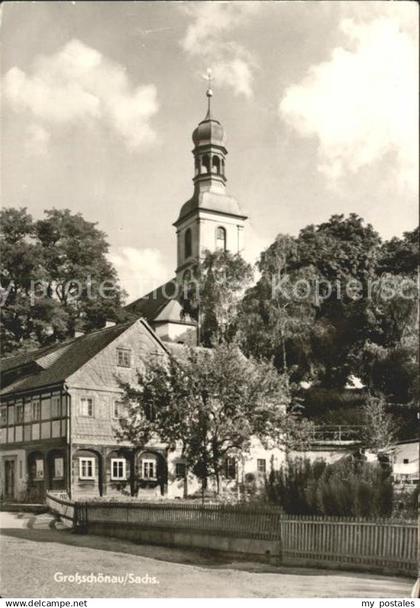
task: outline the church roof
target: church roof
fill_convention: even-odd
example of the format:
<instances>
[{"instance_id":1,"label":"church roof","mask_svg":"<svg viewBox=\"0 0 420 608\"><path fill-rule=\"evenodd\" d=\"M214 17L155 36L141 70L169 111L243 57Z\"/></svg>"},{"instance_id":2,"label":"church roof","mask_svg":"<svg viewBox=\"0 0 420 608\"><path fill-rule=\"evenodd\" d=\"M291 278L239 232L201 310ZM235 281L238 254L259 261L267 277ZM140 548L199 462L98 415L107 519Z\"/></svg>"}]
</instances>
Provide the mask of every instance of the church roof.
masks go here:
<instances>
[{"instance_id":1,"label":"church roof","mask_svg":"<svg viewBox=\"0 0 420 608\"><path fill-rule=\"evenodd\" d=\"M127 305L125 308L128 312L144 317L149 322L154 320L173 297L175 293L175 277L169 281L150 292L144 296Z\"/></svg>"},{"instance_id":2,"label":"church roof","mask_svg":"<svg viewBox=\"0 0 420 608\"><path fill-rule=\"evenodd\" d=\"M243 219L247 219L247 216L244 215L237 201L234 197L222 192L218 192L209 190L199 191L196 190L193 195L181 208L179 216L174 225L175 225L191 213L199 209L221 214L233 216Z\"/></svg>"},{"instance_id":3,"label":"church roof","mask_svg":"<svg viewBox=\"0 0 420 608\"><path fill-rule=\"evenodd\" d=\"M158 322L169 322L184 323L188 325L195 324L191 319L182 319L182 307L175 298L177 291L177 283L175 277L169 281L142 297L127 305L125 308L129 313L136 315L136 317L144 317L149 323Z\"/></svg>"},{"instance_id":4,"label":"church roof","mask_svg":"<svg viewBox=\"0 0 420 608\"><path fill-rule=\"evenodd\" d=\"M225 145L225 136L224 129L220 122L212 118L208 115L204 120L200 122L193 132L192 137L193 142L196 147L210 145L214 145L224 147Z\"/></svg>"},{"instance_id":5,"label":"church roof","mask_svg":"<svg viewBox=\"0 0 420 608\"><path fill-rule=\"evenodd\" d=\"M182 308L180 304L177 300L173 299L168 302L159 313L154 320L155 323L160 322L176 322L178 323L183 320L182 315Z\"/></svg>"}]
</instances>

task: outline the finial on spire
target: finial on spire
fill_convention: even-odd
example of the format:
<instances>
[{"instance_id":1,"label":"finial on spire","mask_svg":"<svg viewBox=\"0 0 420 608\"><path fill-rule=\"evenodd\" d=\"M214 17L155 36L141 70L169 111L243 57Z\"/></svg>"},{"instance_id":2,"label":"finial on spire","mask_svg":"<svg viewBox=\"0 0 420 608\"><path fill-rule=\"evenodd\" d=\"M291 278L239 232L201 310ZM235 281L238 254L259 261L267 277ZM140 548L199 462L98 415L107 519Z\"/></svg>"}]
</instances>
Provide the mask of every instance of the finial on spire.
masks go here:
<instances>
[{"instance_id":1,"label":"finial on spire","mask_svg":"<svg viewBox=\"0 0 420 608\"><path fill-rule=\"evenodd\" d=\"M208 67L207 72L205 77L208 81L208 87L206 93L206 95L208 99L208 109L206 117L206 119L210 119L211 117L211 97L213 96L213 92L211 88L211 84L214 79L212 75L212 70Z\"/></svg>"}]
</instances>

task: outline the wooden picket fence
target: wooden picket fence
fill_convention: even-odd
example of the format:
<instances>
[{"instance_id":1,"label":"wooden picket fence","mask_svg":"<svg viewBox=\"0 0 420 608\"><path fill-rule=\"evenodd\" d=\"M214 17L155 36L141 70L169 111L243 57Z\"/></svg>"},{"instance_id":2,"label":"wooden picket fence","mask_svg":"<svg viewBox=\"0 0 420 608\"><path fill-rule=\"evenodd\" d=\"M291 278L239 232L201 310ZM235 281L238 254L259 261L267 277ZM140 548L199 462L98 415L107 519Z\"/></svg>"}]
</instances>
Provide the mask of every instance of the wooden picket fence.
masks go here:
<instances>
[{"instance_id":1,"label":"wooden picket fence","mask_svg":"<svg viewBox=\"0 0 420 608\"><path fill-rule=\"evenodd\" d=\"M368 520L361 518L313 516L290 516L274 506L210 504L166 503L93 501L86 503L74 503L74 523L83 531L96 524L116 525L130 528L175 530L229 537L274 541L279 543L283 563L294 561L307 563L347 565L362 569L366 567L374 567L417 576L418 529L415 522L385 519ZM66 504L59 504L59 509L67 508Z\"/></svg>"},{"instance_id":2,"label":"wooden picket fence","mask_svg":"<svg viewBox=\"0 0 420 608\"><path fill-rule=\"evenodd\" d=\"M45 501L50 511L51 511L60 517L65 525L70 527L74 527L76 522L76 514L78 509L74 502L70 501L65 493L47 493Z\"/></svg>"}]
</instances>

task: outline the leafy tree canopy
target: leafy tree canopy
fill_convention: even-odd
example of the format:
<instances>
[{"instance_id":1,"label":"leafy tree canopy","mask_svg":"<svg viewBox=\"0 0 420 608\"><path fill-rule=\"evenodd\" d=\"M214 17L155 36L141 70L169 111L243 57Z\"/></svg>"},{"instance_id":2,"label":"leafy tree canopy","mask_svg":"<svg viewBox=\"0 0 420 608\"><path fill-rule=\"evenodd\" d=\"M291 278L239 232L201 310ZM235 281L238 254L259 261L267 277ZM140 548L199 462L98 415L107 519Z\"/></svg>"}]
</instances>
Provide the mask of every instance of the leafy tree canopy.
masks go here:
<instances>
[{"instance_id":1,"label":"leafy tree canopy","mask_svg":"<svg viewBox=\"0 0 420 608\"><path fill-rule=\"evenodd\" d=\"M228 251L217 250L214 252L206 251L202 260L198 261L191 274L184 282L181 304L185 313L198 321L199 331L199 343L205 346L210 346L228 339L232 339L235 333L235 325L238 306L245 290L252 280L253 276L252 267L238 254L233 254Z\"/></svg>"},{"instance_id":2,"label":"leafy tree canopy","mask_svg":"<svg viewBox=\"0 0 420 608\"><path fill-rule=\"evenodd\" d=\"M279 370L288 371L294 381L309 380L327 389L342 389L351 373L361 376L367 382L367 369L372 368L373 362L366 368L364 363L371 353L369 343L384 347L392 361L402 357L392 354L390 349L410 351L410 369L415 358L417 313L416 302L416 287L413 281L418 257L418 229L404 234L403 238L383 243L375 230L354 213L347 216L333 215L328 221L317 226L307 226L295 237L280 234L274 243L261 255L258 267L261 275L256 285L247 290L240 307L238 325L241 345L245 353L272 359ZM370 390L375 390L375 379L371 376ZM412 377L407 368L405 375Z\"/></svg>"},{"instance_id":3,"label":"leafy tree canopy","mask_svg":"<svg viewBox=\"0 0 420 608\"><path fill-rule=\"evenodd\" d=\"M5 208L1 210L0 220L1 334L2 354L12 354L17 351L33 348L72 336L77 329L88 330L102 326L106 319L119 319L124 294L119 285L116 272L106 257L109 247L104 233L97 228L95 223L86 221L81 214L73 214L68 210L47 210L43 219L35 221L25 208Z\"/></svg>"},{"instance_id":4,"label":"leafy tree canopy","mask_svg":"<svg viewBox=\"0 0 420 608\"><path fill-rule=\"evenodd\" d=\"M312 425L302 420L294 411L289 409L290 399L286 383L271 364L246 359L235 345L220 344L210 351L205 349L190 349L182 359L157 360L140 376L137 386L125 386L126 399L129 404L129 413L120 434L120 439L127 440L136 446L144 447L155 435L173 447L181 445L184 456L194 471L202 480L205 488L209 476L214 475L218 485L225 458L245 452L249 449L252 436L256 436L268 447L296 448L305 446L309 439Z\"/></svg>"}]
</instances>

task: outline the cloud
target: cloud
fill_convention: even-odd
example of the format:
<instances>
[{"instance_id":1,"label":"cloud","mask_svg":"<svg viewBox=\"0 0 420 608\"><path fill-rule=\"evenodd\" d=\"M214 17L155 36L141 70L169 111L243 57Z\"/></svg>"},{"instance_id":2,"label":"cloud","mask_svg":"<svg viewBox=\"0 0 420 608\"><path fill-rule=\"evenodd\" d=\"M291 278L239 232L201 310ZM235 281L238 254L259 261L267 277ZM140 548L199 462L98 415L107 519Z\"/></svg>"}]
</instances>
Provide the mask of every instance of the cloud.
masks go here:
<instances>
[{"instance_id":1,"label":"cloud","mask_svg":"<svg viewBox=\"0 0 420 608\"><path fill-rule=\"evenodd\" d=\"M362 167L371 165L392 153L395 160L391 169L401 188L415 189L417 185L418 64L416 38L395 19L388 17L380 17L360 25L351 19L343 19L340 26L346 40L346 45L334 49L329 61L312 66L302 81L286 90L279 106L280 116L302 136L318 138L318 167L333 184L342 176L357 173Z\"/></svg>"},{"instance_id":2,"label":"cloud","mask_svg":"<svg viewBox=\"0 0 420 608\"><path fill-rule=\"evenodd\" d=\"M161 253L159 250L149 248L143 249L139 249L131 247L120 247L112 250L108 256L110 261L116 269L123 288L128 294L128 300L129 302L142 296L169 280L174 274L167 266Z\"/></svg>"},{"instance_id":3,"label":"cloud","mask_svg":"<svg viewBox=\"0 0 420 608\"><path fill-rule=\"evenodd\" d=\"M259 8L259 2L208 2L204 1L180 7L191 21L181 42L183 49L194 58L198 58L212 68L216 81L221 84L232 87L236 95L243 95L248 98L252 96L252 86L256 62L251 53L242 45L230 39L231 31L247 21Z\"/></svg>"},{"instance_id":4,"label":"cloud","mask_svg":"<svg viewBox=\"0 0 420 608\"><path fill-rule=\"evenodd\" d=\"M260 235L250 220L248 220L248 224L245 229L245 244L244 249L241 253L242 257L249 263L253 265L259 260L260 254L268 248L274 240L271 238L265 237L265 238Z\"/></svg>"},{"instance_id":5,"label":"cloud","mask_svg":"<svg viewBox=\"0 0 420 608\"><path fill-rule=\"evenodd\" d=\"M228 61L222 61L214 63L213 74L216 81L222 85L232 86L236 94L240 95L241 94L248 98L252 96L252 83L253 77L252 68L249 62L238 56Z\"/></svg>"},{"instance_id":6,"label":"cloud","mask_svg":"<svg viewBox=\"0 0 420 608\"><path fill-rule=\"evenodd\" d=\"M28 126L26 132L25 147L28 154L37 156L47 154L48 144L50 139L50 135L48 131L42 126L38 124L32 124Z\"/></svg>"},{"instance_id":7,"label":"cloud","mask_svg":"<svg viewBox=\"0 0 420 608\"><path fill-rule=\"evenodd\" d=\"M46 133L58 125L93 122L100 123L118 135L129 148L137 148L155 141L155 133L150 124L151 119L158 109L156 88L152 84L135 86L130 82L124 67L106 58L98 51L74 38L54 54L47 56L38 56L35 60L31 75L14 66L5 74L3 87L5 96L15 110L27 111L38 121L36 125Z\"/></svg>"}]
</instances>

